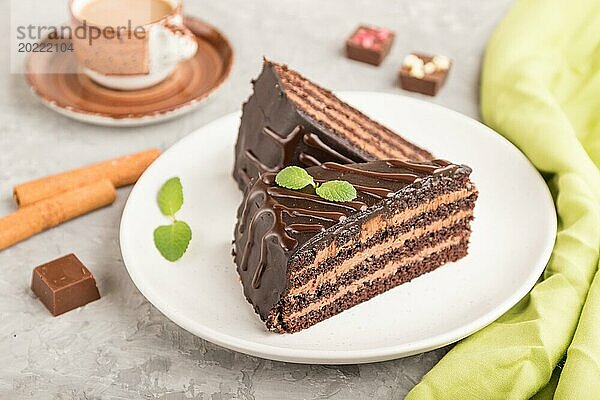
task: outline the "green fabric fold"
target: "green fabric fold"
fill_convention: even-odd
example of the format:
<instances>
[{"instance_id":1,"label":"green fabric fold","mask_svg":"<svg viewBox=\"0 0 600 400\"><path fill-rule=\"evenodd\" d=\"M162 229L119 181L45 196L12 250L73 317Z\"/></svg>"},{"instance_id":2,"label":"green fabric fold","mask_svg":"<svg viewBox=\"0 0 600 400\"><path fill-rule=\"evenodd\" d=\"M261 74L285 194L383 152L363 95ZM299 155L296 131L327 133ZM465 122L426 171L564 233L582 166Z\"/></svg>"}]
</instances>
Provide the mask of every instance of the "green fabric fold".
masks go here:
<instances>
[{"instance_id":1,"label":"green fabric fold","mask_svg":"<svg viewBox=\"0 0 600 400\"><path fill-rule=\"evenodd\" d=\"M490 40L485 54L481 83L482 114L484 122L513 142L546 177L555 200L559 224L555 247L542 279L525 298L495 322L456 345L423 379L408 395L406 399L527 399L535 396L540 399L600 399L600 275L594 279L598 267L600 246L600 81L600 0L518 0ZM566 353L567 359L563 369L554 369Z\"/></svg>"}]
</instances>

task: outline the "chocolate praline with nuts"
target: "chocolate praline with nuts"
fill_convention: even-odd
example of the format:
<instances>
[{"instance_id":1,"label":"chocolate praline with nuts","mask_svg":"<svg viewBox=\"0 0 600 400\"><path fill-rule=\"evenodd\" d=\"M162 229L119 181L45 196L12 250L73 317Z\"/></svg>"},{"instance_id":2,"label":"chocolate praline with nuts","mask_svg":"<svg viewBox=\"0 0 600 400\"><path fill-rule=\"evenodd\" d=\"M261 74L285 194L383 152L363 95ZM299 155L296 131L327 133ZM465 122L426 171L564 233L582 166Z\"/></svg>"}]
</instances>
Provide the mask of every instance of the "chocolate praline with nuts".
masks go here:
<instances>
[{"instance_id":1,"label":"chocolate praline with nuts","mask_svg":"<svg viewBox=\"0 0 600 400\"><path fill-rule=\"evenodd\" d=\"M399 73L399 78L401 87L406 90L421 93L426 95L435 96L444 84L446 80L452 65L452 61L447 57L442 55L428 55L420 53L411 53L404 58L402 66Z\"/></svg>"}]
</instances>

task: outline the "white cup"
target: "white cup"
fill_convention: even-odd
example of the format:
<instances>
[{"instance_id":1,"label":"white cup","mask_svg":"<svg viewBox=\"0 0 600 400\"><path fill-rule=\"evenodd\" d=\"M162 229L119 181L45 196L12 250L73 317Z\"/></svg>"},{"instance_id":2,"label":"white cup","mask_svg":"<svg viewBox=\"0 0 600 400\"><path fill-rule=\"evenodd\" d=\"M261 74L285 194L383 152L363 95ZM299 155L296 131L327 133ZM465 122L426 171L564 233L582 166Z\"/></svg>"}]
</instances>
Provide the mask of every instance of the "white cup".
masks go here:
<instances>
[{"instance_id":1,"label":"white cup","mask_svg":"<svg viewBox=\"0 0 600 400\"><path fill-rule=\"evenodd\" d=\"M130 21L127 26L99 26L86 21L81 15L82 9L91 1L102 1L100 0L70 0L72 38L75 54L83 72L94 81L109 88L121 90L139 90L158 84L169 76L180 62L191 58L196 54L198 45L194 34L183 25L182 0L165 0L172 6L172 11L156 21L138 26L132 26Z\"/></svg>"}]
</instances>

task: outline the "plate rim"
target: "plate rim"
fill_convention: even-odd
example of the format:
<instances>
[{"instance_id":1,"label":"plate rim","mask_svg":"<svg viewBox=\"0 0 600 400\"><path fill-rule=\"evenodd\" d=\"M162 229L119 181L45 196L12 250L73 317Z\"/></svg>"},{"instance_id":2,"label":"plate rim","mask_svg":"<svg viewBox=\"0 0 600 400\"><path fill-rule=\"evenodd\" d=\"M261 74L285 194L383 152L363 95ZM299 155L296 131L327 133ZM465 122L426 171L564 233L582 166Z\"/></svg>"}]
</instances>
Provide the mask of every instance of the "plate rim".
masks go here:
<instances>
[{"instance_id":1,"label":"plate rim","mask_svg":"<svg viewBox=\"0 0 600 400\"><path fill-rule=\"evenodd\" d=\"M404 344L358 350L321 350L293 349L254 342L212 329L177 313L171 306L160 302L156 293L136 279L137 275L128 265L129 259L128 245L122 239L128 226L127 215L131 206L130 200L138 187L137 183L131 191L124 208L119 229L119 241L123 262L130 277L136 287L149 302L168 318L187 331L212 343L242 353L266 359L294 363L327 364L358 364L383 361L400 358L436 349L458 341L484 328L497 319L521 300L534 286L545 269L555 244L557 228L557 218L554 202L549 189L542 176L525 155L507 139L483 123L458 112L437 104L403 95L383 92L367 91L335 91L336 95L345 96L384 96L401 97L403 101L419 103L421 106L432 107L451 116L478 126L494 136L500 145L511 148L530 166L544 190L551 229L546 232L546 246L538 257L538 263L526 280L524 280L516 291L484 315L458 327L438 335ZM241 110L222 116L194 130L173 144L157 160L184 145L196 132L210 128L232 118L238 118L241 114ZM153 163L142 175L138 182L151 173L155 164Z\"/></svg>"}]
</instances>

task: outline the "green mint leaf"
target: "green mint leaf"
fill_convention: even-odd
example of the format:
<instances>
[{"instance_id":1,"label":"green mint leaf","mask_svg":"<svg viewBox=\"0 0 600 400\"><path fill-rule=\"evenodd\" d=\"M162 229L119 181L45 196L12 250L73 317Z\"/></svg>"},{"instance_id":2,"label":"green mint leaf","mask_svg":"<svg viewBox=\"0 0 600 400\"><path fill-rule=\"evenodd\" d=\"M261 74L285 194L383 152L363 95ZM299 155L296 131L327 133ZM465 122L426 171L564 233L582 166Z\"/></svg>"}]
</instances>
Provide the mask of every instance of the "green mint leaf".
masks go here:
<instances>
[{"instance_id":1,"label":"green mint leaf","mask_svg":"<svg viewBox=\"0 0 600 400\"><path fill-rule=\"evenodd\" d=\"M337 202L343 202L350 201L354 200L357 196L357 191L353 185L346 181L336 180L328 181L322 184L316 188L316 193L321 197L327 200Z\"/></svg>"},{"instance_id":2,"label":"green mint leaf","mask_svg":"<svg viewBox=\"0 0 600 400\"><path fill-rule=\"evenodd\" d=\"M163 185L158 194L158 202L160 210L164 215L174 217L175 213L180 210L183 204L183 191L180 179L181 178L175 177L170 179Z\"/></svg>"},{"instance_id":3,"label":"green mint leaf","mask_svg":"<svg viewBox=\"0 0 600 400\"><path fill-rule=\"evenodd\" d=\"M315 186L315 183L313 177L309 175L307 171L302 168L295 166L288 166L280 171L276 176L275 180L278 185L288 189L292 189L296 190L301 189L309 185Z\"/></svg>"},{"instance_id":4,"label":"green mint leaf","mask_svg":"<svg viewBox=\"0 0 600 400\"><path fill-rule=\"evenodd\" d=\"M164 258L169 261L174 262L178 260L183 256L187 249L192 237L192 232L190 227L185 222L179 221L175 221L172 225L162 226L158 227L154 232L154 242L156 247Z\"/></svg>"}]
</instances>

